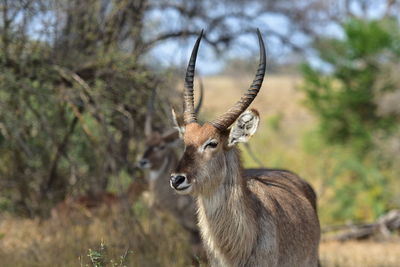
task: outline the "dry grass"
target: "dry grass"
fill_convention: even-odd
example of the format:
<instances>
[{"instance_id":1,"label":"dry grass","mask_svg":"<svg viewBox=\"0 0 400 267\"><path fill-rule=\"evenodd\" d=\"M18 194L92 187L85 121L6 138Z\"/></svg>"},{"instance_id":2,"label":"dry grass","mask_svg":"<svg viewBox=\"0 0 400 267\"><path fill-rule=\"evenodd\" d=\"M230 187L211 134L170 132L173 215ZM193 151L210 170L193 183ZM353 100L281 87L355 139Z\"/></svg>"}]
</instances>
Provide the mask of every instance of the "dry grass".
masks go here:
<instances>
[{"instance_id":1,"label":"dry grass","mask_svg":"<svg viewBox=\"0 0 400 267\"><path fill-rule=\"evenodd\" d=\"M301 82L301 78L296 76L268 76L265 80L264 84L252 106L260 111L262 118L266 118L277 115L282 116L285 127L292 129L301 128L308 126L314 122L312 115L308 111L301 103L303 96L299 90L297 90ZM253 77L239 77L241 78L218 76L213 76L204 78L205 96L205 100L203 110L207 119L213 118L216 114L220 114L225 111L237 101L247 89L252 81Z\"/></svg>"},{"instance_id":2,"label":"dry grass","mask_svg":"<svg viewBox=\"0 0 400 267\"><path fill-rule=\"evenodd\" d=\"M40 222L36 220L1 217L0 222L0 266L4 267L47 266L91 266L87 256L89 248L97 249L102 241L106 244L105 256L106 260L106 266L119 266L120 257L125 255L122 266L154 267L159 266L191 266L191 260L188 253L187 241L181 230L171 218L164 217L158 222L159 218L150 223L147 216L142 217L139 222L143 224L143 233L138 230L136 223L119 214L114 214L113 216L98 218L94 218L78 221L60 222L52 220ZM323 267L394 267L400 266L400 242L381 243L377 242L323 242L320 248L321 262ZM115 264L109 263L112 258Z\"/></svg>"},{"instance_id":3,"label":"dry grass","mask_svg":"<svg viewBox=\"0 0 400 267\"><path fill-rule=\"evenodd\" d=\"M89 218L82 214L61 220L53 219L42 221L4 216L0 217L0 266L4 267L35 266L41 267L68 266L92 266L88 255L89 249L97 250L102 242L107 247L103 253L105 266L138 266L143 267L170 266L172 258L176 267L191 266L190 250L185 232L179 226L174 219L166 215L157 214L157 216L144 209L135 215L121 210L113 212L107 216L94 216Z\"/></svg>"},{"instance_id":4,"label":"dry grass","mask_svg":"<svg viewBox=\"0 0 400 267\"><path fill-rule=\"evenodd\" d=\"M400 266L400 242L386 242L382 243L378 242L358 242L352 241L343 243L335 242L325 242L321 244L320 249L321 264L325 267L340 267L338 266L349 267L396 267Z\"/></svg>"},{"instance_id":5,"label":"dry grass","mask_svg":"<svg viewBox=\"0 0 400 267\"><path fill-rule=\"evenodd\" d=\"M260 128L250 143L265 165L270 166L282 167L285 163L282 157L276 155L290 156L286 151L299 151L303 150L301 144L303 133L313 127L315 119L309 111L303 106L303 96L298 88L301 82L301 78L294 76L272 76L267 77L261 90L251 107L256 109L260 112L261 118ZM238 101L251 82L253 77L246 77L239 79L232 77L209 77L204 80L205 92L205 101L203 109L205 119L211 119L225 111L237 101ZM245 163L249 166L256 166L245 154ZM293 169L290 159L286 164L286 168Z\"/></svg>"}]
</instances>

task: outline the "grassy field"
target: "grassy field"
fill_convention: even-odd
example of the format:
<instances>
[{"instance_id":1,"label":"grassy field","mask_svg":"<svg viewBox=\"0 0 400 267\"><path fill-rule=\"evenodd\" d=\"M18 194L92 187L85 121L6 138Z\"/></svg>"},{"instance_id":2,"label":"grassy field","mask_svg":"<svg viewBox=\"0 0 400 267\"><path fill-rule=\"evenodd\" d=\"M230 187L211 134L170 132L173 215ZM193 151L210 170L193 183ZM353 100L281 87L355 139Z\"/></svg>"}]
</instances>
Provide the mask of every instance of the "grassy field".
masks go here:
<instances>
[{"instance_id":1,"label":"grassy field","mask_svg":"<svg viewBox=\"0 0 400 267\"><path fill-rule=\"evenodd\" d=\"M266 78L262 88L252 105L255 108L259 111L264 122L276 117L281 118L282 126L291 131L284 131L290 133L289 139L296 140L300 136L298 131L302 131L314 123L313 117L302 104L303 95L297 90L301 83L301 78L294 76L272 76ZM205 96L204 106L202 109L205 118L211 119L214 115L222 113L239 100L242 95L247 89L251 82L253 77L241 77L240 79L233 77L229 77L213 76L204 78ZM262 135L264 131L259 131L257 135Z\"/></svg>"},{"instance_id":2,"label":"grassy field","mask_svg":"<svg viewBox=\"0 0 400 267\"><path fill-rule=\"evenodd\" d=\"M104 262L103 266L175 266L180 267L192 265L187 242L187 237L178 224L166 214L153 214L139 201L131 212L125 207L109 212L108 216L81 214L75 217L48 220L42 221L16 218L0 214L0 266L92 266L91 261ZM262 90L252 106L260 111L262 119L259 130L251 142L252 149L265 166L289 169L301 175L314 186L319 196L319 204L322 226L332 223L332 209L335 205L334 193L325 185L328 178L332 177L333 167L338 160L329 148L315 155L307 150L307 146L312 146L319 140L307 139L307 132L315 126L315 119L302 104L302 95L297 89L300 84L300 77L272 76L266 79ZM323 242L320 249L321 261L325 267L341 266L348 267L354 266L379 267L400 266L400 241L395 242ZM223 112L237 101L250 84L252 76L238 79L230 77L206 77L204 81L205 91L205 101L201 116L205 119L210 119ZM245 150L243 156L246 167L258 167ZM369 218L369 210L367 206L362 212L365 218Z\"/></svg>"},{"instance_id":3,"label":"grassy field","mask_svg":"<svg viewBox=\"0 0 400 267\"><path fill-rule=\"evenodd\" d=\"M192 265L188 250L186 237L173 219L166 216L155 220L151 216L142 214L138 222L119 213L106 217L95 217L82 220L61 221L55 220L41 221L6 217L0 217L0 266L4 267L35 266L39 267L68 266L92 266L89 254L93 257L98 252L101 256L99 261L103 262L103 266L137 266L143 267L170 266L183 267ZM395 267L400 266L400 242L353 242L321 242L320 253L322 267ZM106 244L102 250L101 243ZM138 227L139 222L142 228Z\"/></svg>"},{"instance_id":4,"label":"grassy field","mask_svg":"<svg viewBox=\"0 0 400 267\"><path fill-rule=\"evenodd\" d=\"M361 266L366 267L392 267L399 266L400 262L400 241L394 242L358 242L352 241L350 242L341 243L335 242L325 242L321 244L320 248L321 262L322 266L329 267L337 267L341 266L346 267L357 267Z\"/></svg>"}]
</instances>

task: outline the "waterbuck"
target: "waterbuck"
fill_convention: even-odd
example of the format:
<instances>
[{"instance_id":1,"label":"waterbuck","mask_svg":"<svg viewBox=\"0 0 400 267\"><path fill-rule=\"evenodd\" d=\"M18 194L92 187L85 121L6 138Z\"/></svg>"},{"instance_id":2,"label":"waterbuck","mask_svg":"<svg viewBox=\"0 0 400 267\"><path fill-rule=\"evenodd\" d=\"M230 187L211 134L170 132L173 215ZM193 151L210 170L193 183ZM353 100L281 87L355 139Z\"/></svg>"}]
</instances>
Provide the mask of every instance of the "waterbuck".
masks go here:
<instances>
[{"instance_id":1,"label":"waterbuck","mask_svg":"<svg viewBox=\"0 0 400 267\"><path fill-rule=\"evenodd\" d=\"M301 266L318 266L318 248L320 237L320 228L316 208L316 196L311 186L295 174L288 171L269 169L243 170L240 154L235 145L241 142L247 142L257 129L260 115L254 110L245 111L255 98L261 87L265 72L266 62L265 47L259 30L260 60L256 76L251 86L241 99L223 115L212 121L199 125L194 110L194 95L193 84L195 64L202 33L198 38L193 49L186 73L184 95L184 124L179 126L185 147L183 155L170 179L170 185L178 194L195 196L197 202L199 226L211 266L253 267L264 266L288 267Z\"/></svg>"}]
</instances>

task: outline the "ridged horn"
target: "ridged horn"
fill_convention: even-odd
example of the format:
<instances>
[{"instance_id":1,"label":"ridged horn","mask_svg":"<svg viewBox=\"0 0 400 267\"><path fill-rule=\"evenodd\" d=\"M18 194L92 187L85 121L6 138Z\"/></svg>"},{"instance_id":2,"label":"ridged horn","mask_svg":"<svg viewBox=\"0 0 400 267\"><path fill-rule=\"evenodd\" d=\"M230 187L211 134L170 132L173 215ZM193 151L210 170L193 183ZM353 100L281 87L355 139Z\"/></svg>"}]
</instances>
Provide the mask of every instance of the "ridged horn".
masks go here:
<instances>
[{"instance_id":1,"label":"ridged horn","mask_svg":"<svg viewBox=\"0 0 400 267\"><path fill-rule=\"evenodd\" d=\"M228 128L238 117L241 113L245 111L255 98L261 88L265 73L266 67L266 57L265 46L259 29L257 29L257 33L259 41L260 50L260 54L259 65L253 82L246 93L245 93L237 103L221 116L211 122L213 126L222 131Z\"/></svg>"},{"instance_id":2,"label":"ridged horn","mask_svg":"<svg viewBox=\"0 0 400 267\"><path fill-rule=\"evenodd\" d=\"M186 72L185 80L184 93L184 123L185 125L190 123L197 122L197 120L194 108L194 92L193 85L195 69L197 54L200 42L203 34L203 30L202 30L194 46Z\"/></svg>"}]
</instances>

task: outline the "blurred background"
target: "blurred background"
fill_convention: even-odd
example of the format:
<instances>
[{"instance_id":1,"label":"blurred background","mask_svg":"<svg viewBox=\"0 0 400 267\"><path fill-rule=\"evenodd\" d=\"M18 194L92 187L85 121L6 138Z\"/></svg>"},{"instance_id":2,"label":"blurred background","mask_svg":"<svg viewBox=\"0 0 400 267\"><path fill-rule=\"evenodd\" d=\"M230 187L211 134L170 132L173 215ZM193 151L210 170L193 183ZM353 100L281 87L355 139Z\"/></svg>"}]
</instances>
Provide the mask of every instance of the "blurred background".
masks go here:
<instances>
[{"instance_id":1,"label":"blurred background","mask_svg":"<svg viewBox=\"0 0 400 267\"><path fill-rule=\"evenodd\" d=\"M260 111L262 120L258 131L249 144L258 161L254 160L248 149L243 149L244 167L284 168L296 172L312 184L319 197L319 214L324 233L320 251L323 266L400 266L399 216L400 200L400 30L399 26L400 0L206 0L202 1L190 0L0 0L0 266L190 266L207 265L191 255L188 235L174 216L149 205L146 172L136 166L146 147L145 120L152 113L152 129L162 132L173 128L169 106L175 106L180 111L184 72L196 37L203 28L205 33L198 57L197 74L204 86L204 100L199 116L204 120L212 119L236 102L253 79L258 62L258 44L255 31L259 27L267 46L268 66L263 88L252 106Z\"/></svg>"}]
</instances>

